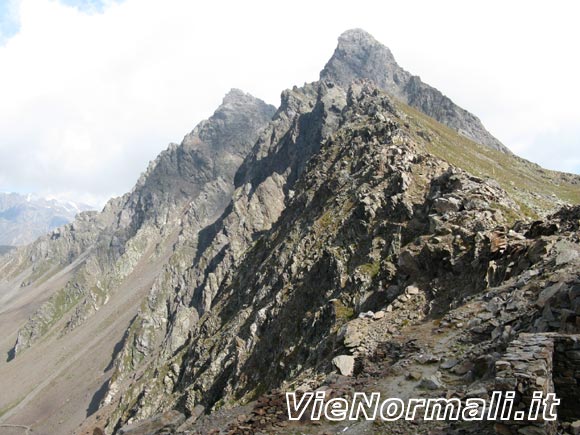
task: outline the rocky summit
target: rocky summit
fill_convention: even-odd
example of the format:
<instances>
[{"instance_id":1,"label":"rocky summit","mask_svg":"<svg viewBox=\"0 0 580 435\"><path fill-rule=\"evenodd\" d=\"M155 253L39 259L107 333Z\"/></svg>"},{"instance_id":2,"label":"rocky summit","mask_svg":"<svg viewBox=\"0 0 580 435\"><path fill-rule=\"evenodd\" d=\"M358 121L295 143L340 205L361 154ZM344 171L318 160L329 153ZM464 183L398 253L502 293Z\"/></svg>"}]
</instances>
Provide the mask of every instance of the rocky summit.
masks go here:
<instances>
[{"instance_id":1,"label":"rocky summit","mask_svg":"<svg viewBox=\"0 0 580 435\"><path fill-rule=\"evenodd\" d=\"M74 222L0 258L0 343L7 361L0 363L0 425L24 425L39 434L360 434L556 433L549 430L574 432L578 426L574 405L580 326L580 238L580 177L543 169L512 154L474 116L397 65L390 51L361 29L342 34L335 52L321 73L319 81L283 91L278 110L238 90L231 91L211 118L201 123L178 145L172 144L150 166L128 195L111 200L101 213L82 213ZM323 391L326 397L349 397L354 392L376 392L403 399L419 397L487 398L497 385L513 381L526 372L541 379L541 388L561 394L567 401L565 417L554 427L471 424L459 421L397 421L393 422L288 420L284 392ZM514 386L528 393L530 376ZM513 355L527 364L515 366Z\"/></svg>"},{"instance_id":2,"label":"rocky summit","mask_svg":"<svg viewBox=\"0 0 580 435\"><path fill-rule=\"evenodd\" d=\"M509 149L487 131L478 118L455 104L438 90L422 82L419 76L414 76L399 66L389 49L374 39L370 34L360 29L353 29L342 34L334 54L320 74L321 80L329 79L344 87L348 87L351 82L356 79L368 79L391 95L474 141L504 152L509 153Z\"/></svg>"}]
</instances>

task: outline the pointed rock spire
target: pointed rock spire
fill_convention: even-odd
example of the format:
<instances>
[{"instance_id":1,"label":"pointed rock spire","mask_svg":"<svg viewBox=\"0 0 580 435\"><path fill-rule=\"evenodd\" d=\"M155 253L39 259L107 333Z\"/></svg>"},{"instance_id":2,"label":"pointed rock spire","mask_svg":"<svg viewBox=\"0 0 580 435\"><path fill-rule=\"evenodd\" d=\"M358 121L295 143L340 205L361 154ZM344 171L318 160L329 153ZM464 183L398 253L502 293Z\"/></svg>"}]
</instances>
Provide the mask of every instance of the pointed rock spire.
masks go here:
<instances>
[{"instance_id":1,"label":"pointed rock spire","mask_svg":"<svg viewBox=\"0 0 580 435\"><path fill-rule=\"evenodd\" d=\"M333 55L321 72L320 76L321 80L329 80L343 87L348 87L352 81L359 79L369 80L396 98L414 107L427 115L448 126L476 142L504 152L510 152L503 144L489 133L476 116L458 106L451 100L436 89L422 82L418 76L414 76L399 66L390 50L365 31L361 29L352 29L345 32L339 37L337 46Z\"/></svg>"}]
</instances>

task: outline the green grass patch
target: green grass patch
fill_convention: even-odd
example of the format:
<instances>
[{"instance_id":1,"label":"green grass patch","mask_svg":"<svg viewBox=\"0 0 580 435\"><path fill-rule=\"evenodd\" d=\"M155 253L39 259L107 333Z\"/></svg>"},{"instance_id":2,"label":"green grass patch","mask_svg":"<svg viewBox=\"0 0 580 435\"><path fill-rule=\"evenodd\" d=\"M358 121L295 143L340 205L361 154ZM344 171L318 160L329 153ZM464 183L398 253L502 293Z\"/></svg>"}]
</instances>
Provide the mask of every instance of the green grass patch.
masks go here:
<instances>
[{"instance_id":1,"label":"green grass patch","mask_svg":"<svg viewBox=\"0 0 580 435\"><path fill-rule=\"evenodd\" d=\"M333 301L334 309L335 316L338 321L346 322L354 318L354 313L355 315L354 309L344 304L344 303L337 299Z\"/></svg>"},{"instance_id":2,"label":"green grass patch","mask_svg":"<svg viewBox=\"0 0 580 435\"><path fill-rule=\"evenodd\" d=\"M528 218L533 219L537 218L539 214L552 211L555 207L553 195L562 201L573 204L580 204L580 176L543 169L538 165L517 156L504 153L474 142L448 127L443 125L419 111L401 102L396 101L397 107L407 115L413 138L420 143L424 143L427 151L453 165L481 178L495 179L512 197L520 206L522 213L519 219ZM419 132L428 131L429 136L427 141Z\"/></svg>"},{"instance_id":3,"label":"green grass patch","mask_svg":"<svg viewBox=\"0 0 580 435\"><path fill-rule=\"evenodd\" d=\"M380 262L378 261L374 261L374 262L361 265L358 268L361 273L370 277L370 278L374 278L379 273L380 269Z\"/></svg>"}]
</instances>

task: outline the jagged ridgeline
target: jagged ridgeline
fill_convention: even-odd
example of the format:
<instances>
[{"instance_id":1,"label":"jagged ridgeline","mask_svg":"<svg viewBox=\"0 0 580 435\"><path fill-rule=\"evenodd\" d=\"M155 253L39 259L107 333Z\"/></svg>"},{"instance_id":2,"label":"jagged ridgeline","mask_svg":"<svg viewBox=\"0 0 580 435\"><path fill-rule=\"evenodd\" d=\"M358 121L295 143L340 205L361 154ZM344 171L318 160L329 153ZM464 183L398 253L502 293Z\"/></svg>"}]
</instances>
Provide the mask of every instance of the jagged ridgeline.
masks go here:
<instances>
[{"instance_id":1,"label":"jagged ridgeline","mask_svg":"<svg viewBox=\"0 0 580 435\"><path fill-rule=\"evenodd\" d=\"M332 359L339 355L355 358L358 366L406 327L410 336L430 319L449 315L466 303L529 272L525 284L539 290L548 270L564 274L575 265L578 243L573 225L577 210L570 209L552 217L553 224L529 224L580 200L580 178L546 170L514 155L485 129L479 119L398 66L391 52L362 30L344 32L319 81L283 92L278 110L240 91L231 91L211 118L201 123L178 145L172 145L153 162L129 194L110 201L101 213L83 213L72 223L29 245L0 257L0 314L1 346L9 361L0 365L0 381L6 394L0 398L0 421L20 421L33 415L41 433L68 433L87 417L83 430L105 426L108 433L154 433L153 426L172 434L196 429L196 418L247 403L276 388L320 387L334 369ZM522 304L518 328L548 330L562 327L541 321L544 311ZM512 337L483 330L493 347ZM66 390L70 400L62 404L51 399ZM174 420L155 417L173 409ZM566 238L566 244L552 245L555 237ZM564 251L569 261L555 265ZM120 428L133 422L133 432ZM26 380L13 382L27 372Z\"/></svg>"}]
</instances>

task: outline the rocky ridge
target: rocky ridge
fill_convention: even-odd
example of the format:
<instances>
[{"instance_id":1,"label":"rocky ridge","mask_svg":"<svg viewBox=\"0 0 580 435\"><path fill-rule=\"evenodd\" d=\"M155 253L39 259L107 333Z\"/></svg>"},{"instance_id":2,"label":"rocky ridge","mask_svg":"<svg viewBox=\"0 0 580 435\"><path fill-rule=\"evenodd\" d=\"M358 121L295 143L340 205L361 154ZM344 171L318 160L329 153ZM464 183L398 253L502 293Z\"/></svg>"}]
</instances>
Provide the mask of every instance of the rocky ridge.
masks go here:
<instances>
[{"instance_id":1,"label":"rocky ridge","mask_svg":"<svg viewBox=\"0 0 580 435\"><path fill-rule=\"evenodd\" d=\"M338 100L342 105L332 133L321 139L322 143L294 184L289 185L283 208L273 227L261 229L253 244L244 244L244 254L226 264L230 270L212 292L208 310L192 302L190 306L199 310L199 322L188 326L189 336L171 352L154 353L130 387L119 396L110 391L108 400L116 408L110 422L142 420L174 407L187 416L198 416L200 409L215 412L222 408L254 400L270 389L321 388L339 356L365 362L387 344L401 337L399 330L443 317L437 333L458 322L454 317L481 301L482 292L517 278L527 285L536 275L531 267L549 253L537 238L546 224L510 226L510 215L522 213L518 205L496 182L475 177L428 154L405 124L406 117L388 97L371 84L352 85L344 98L334 98L333 108ZM505 309L507 326L500 322L491 331L482 327L485 321L496 321L488 316L470 323L474 330L490 334L489 347L476 347L456 371L459 376L473 370L471 361L484 356L479 349L498 349L520 330L550 330L550 325L541 325L544 313L524 304ZM258 177L239 187L228 210L242 210L262 176L258 171ZM458 335L453 353L440 349L435 361L452 360L462 342L474 342L473 337ZM340 94L340 88L330 83L318 84L318 102ZM442 390L445 385L438 372L425 377L419 384L430 390ZM122 357L117 360L117 383L124 379ZM235 247L225 245L226 252L235 252ZM255 427L238 422L233 427ZM213 261L220 267L221 257ZM562 329L559 322L551 327Z\"/></svg>"}]
</instances>

